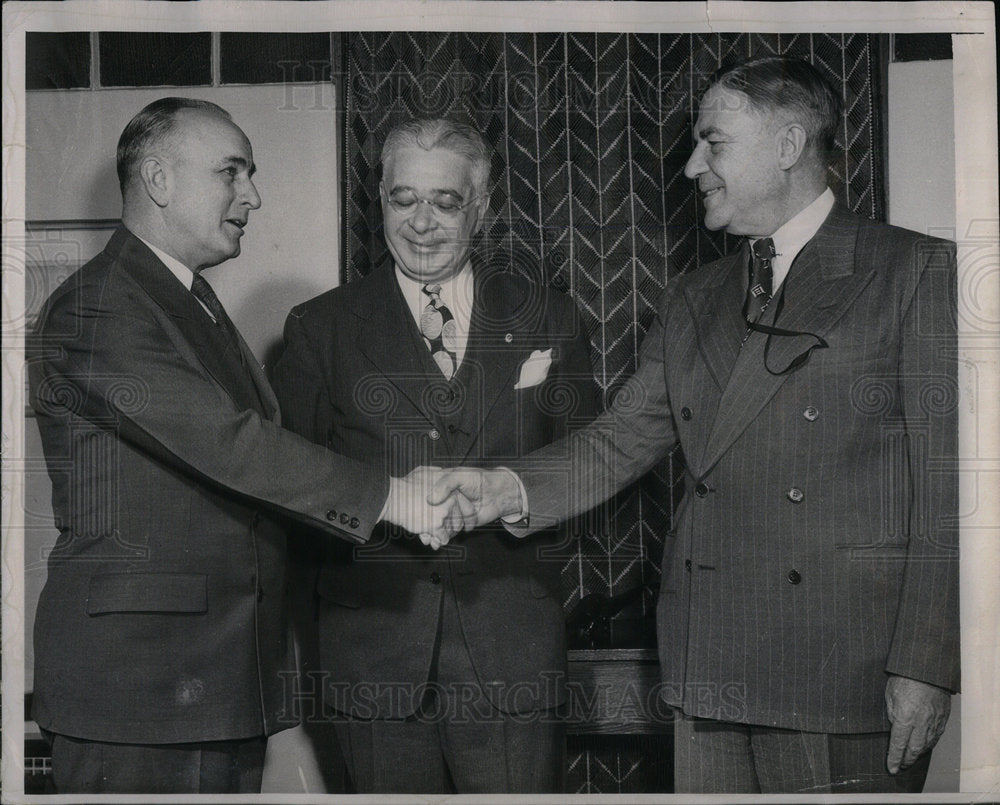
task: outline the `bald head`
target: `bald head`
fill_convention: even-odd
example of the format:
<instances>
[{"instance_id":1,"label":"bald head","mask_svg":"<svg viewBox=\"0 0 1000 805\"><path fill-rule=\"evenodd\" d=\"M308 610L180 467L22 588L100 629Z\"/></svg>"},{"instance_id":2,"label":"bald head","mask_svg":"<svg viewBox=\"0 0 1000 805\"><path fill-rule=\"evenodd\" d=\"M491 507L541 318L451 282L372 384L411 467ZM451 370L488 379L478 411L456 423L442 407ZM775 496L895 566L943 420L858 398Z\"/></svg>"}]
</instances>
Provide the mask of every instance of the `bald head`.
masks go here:
<instances>
[{"instance_id":1,"label":"bald head","mask_svg":"<svg viewBox=\"0 0 1000 805\"><path fill-rule=\"evenodd\" d=\"M178 115L181 110L200 110L217 115L226 120L231 120L231 116L225 109L211 102L196 99L177 97L166 97L154 101L141 110L126 126L119 139L117 149L117 173L122 194L124 199L128 187L138 175L138 165L149 151L171 149L174 145L172 140L178 126Z\"/></svg>"},{"instance_id":2,"label":"bald head","mask_svg":"<svg viewBox=\"0 0 1000 805\"><path fill-rule=\"evenodd\" d=\"M118 145L118 169L123 188L123 222L130 231L197 271L237 256L250 211L260 207L260 198L252 179L256 168L249 139L224 110L214 104L186 99L167 98L145 107L127 126Z\"/></svg>"}]
</instances>

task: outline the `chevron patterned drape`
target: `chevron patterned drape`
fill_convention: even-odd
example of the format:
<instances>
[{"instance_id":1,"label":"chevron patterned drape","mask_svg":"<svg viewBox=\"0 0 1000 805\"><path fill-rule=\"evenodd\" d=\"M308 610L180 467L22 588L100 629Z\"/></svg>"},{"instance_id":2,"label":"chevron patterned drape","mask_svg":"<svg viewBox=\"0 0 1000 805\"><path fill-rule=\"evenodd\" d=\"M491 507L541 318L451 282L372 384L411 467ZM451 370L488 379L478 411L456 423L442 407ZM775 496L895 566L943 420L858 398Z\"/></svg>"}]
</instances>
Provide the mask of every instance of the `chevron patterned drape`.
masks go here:
<instances>
[{"instance_id":1,"label":"chevron patterned drape","mask_svg":"<svg viewBox=\"0 0 1000 805\"><path fill-rule=\"evenodd\" d=\"M345 228L342 282L365 274L386 255L378 200L379 152L390 127L407 117L453 115L477 125L496 150L492 171L491 217L478 250L484 259L507 265L570 293L582 311L590 336L595 377L608 402L635 367L636 351L651 320L654 301L670 278L736 248L732 238L702 229L693 185L681 172L690 152L692 118L706 78L724 62L767 53L791 53L811 59L843 92L846 112L840 137L841 155L832 170L834 188L851 209L874 218L882 217L883 179L876 154L881 142L877 36L861 34L635 34L368 32L342 35L345 76ZM614 593L657 581L659 557L677 498L676 461L667 463L613 501L605 525L585 533L564 568L566 608L590 592Z\"/></svg>"}]
</instances>

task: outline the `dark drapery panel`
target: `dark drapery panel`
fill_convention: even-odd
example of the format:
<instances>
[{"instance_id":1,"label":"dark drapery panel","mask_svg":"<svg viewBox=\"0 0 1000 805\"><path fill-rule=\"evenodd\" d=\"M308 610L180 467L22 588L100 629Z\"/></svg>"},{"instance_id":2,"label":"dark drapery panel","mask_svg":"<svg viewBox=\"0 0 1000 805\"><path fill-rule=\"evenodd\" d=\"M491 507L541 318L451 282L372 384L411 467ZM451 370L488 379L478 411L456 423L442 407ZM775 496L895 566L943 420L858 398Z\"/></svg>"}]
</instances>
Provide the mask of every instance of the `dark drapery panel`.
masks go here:
<instances>
[{"instance_id":1,"label":"dark drapery panel","mask_svg":"<svg viewBox=\"0 0 1000 805\"><path fill-rule=\"evenodd\" d=\"M883 216L884 181L875 151L881 143L878 36L862 34L697 34L365 32L342 35L345 82L345 228L342 282L365 274L386 257L378 195L380 148L391 127L407 117L452 115L478 126L493 147L491 216L477 250L482 259L504 265L570 293L581 310L590 336L595 377L608 403L635 367L637 349L651 320L656 299L670 278L737 248L735 239L703 229L693 184L681 173L691 149L691 124L706 78L724 62L770 53L790 53L810 59L843 91L846 112L830 179L840 198L853 210L875 219ZM607 517L594 519L563 569L566 608L589 592L613 593L658 581L660 555L678 497L677 461L668 461L607 506Z\"/></svg>"}]
</instances>

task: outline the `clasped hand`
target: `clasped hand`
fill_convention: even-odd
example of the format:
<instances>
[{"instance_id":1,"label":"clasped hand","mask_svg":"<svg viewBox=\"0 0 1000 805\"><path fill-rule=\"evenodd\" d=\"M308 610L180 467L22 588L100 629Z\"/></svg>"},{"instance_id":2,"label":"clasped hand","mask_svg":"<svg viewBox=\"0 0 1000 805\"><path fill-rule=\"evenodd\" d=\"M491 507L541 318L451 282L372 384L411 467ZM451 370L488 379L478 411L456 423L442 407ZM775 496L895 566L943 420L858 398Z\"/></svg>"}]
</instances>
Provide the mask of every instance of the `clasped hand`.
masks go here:
<instances>
[{"instance_id":1,"label":"clasped hand","mask_svg":"<svg viewBox=\"0 0 1000 805\"><path fill-rule=\"evenodd\" d=\"M402 478L391 478L389 495L383 519L418 535L421 541L435 550L447 544L457 533L475 528L503 517L520 514L522 510L520 487L514 474L504 469L488 470L472 468L458 468L446 470L438 467L418 467Z\"/></svg>"}]
</instances>

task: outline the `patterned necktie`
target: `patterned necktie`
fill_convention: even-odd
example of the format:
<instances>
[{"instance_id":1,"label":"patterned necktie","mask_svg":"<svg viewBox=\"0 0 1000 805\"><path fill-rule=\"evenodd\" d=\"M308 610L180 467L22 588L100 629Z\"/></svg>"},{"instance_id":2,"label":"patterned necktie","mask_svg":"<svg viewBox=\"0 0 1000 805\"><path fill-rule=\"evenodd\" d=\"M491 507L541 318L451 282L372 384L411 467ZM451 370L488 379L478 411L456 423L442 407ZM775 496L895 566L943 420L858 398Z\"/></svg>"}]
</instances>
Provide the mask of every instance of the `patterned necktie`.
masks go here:
<instances>
[{"instance_id":1,"label":"patterned necktie","mask_svg":"<svg viewBox=\"0 0 1000 805\"><path fill-rule=\"evenodd\" d=\"M195 273L191 289L192 294L206 307L215 320L216 326L225 332L242 365L245 361L243 353L239 345L239 338L235 327L227 315L221 302L210 285L199 273Z\"/></svg>"},{"instance_id":2,"label":"patterned necktie","mask_svg":"<svg viewBox=\"0 0 1000 805\"><path fill-rule=\"evenodd\" d=\"M422 312L420 320L420 331L428 346L435 361L447 380L451 380L455 373L457 365L457 325L451 312L440 298L441 285L437 284L426 284L422 291L429 296L429 301Z\"/></svg>"},{"instance_id":3,"label":"patterned necktie","mask_svg":"<svg viewBox=\"0 0 1000 805\"><path fill-rule=\"evenodd\" d=\"M776 255L772 238L761 238L752 244L752 255L747 296L744 308L744 315L747 323L755 323L761 316L771 300L772 296L773 273L772 260Z\"/></svg>"}]
</instances>

